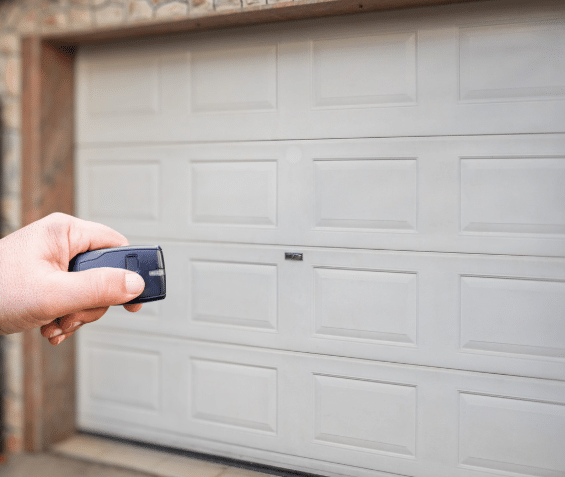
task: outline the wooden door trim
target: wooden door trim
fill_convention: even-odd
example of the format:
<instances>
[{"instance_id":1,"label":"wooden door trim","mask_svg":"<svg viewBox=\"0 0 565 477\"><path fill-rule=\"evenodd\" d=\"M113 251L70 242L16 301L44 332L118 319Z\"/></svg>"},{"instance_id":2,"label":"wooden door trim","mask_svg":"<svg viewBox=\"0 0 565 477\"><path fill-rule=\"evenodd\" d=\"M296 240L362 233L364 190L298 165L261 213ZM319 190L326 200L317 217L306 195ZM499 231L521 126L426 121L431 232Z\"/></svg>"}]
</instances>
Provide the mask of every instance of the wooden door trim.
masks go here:
<instances>
[{"instance_id":1,"label":"wooden door trim","mask_svg":"<svg viewBox=\"0 0 565 477\"><path fill-rule=\"evenodd\" d=\"M37 35L22 39L22 198L21 221L23 226L57 211L72 215L74 210L73 112L74 106L74 48L56 46ZM39 334L39 328L24 333L23 342L24 388L24 450L29 451L41 451L74 433L75 400L74 367L74 340L68 340L60 346L52 346Z\"/></svg>"}]
</instances>

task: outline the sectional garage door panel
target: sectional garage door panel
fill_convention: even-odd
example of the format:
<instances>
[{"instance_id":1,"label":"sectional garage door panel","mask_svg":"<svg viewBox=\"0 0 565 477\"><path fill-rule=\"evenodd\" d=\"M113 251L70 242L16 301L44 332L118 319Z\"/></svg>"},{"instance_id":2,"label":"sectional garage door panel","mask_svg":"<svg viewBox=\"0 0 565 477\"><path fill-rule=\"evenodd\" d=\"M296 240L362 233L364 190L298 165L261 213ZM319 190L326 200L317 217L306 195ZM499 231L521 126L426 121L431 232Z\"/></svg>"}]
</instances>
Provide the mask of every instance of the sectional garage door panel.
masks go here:
<instances>
[{"instance_id":1,"label":"sectional garage door panel","mask_svg":"<svg viewBox=\"0 0 565 477\"><path fill-rule=\"evenodd\" d=\"M565 380L565 260L528 258L517 261L513 258L456 254L330 250L315 248L291 248L304 254L302 262L284 260L284 247L206 245L193 243L184 245L160 241L166 258L168 294L166 301L146 305L135 315L114 306L98 324L123 331L134 330L170 336L287 350L505 374Z\"/></svg>"},{"instance_id":2,"label":"sectional garage door panel","mask_svg":"<svg viewBox=\"0 0 565 477\"><path fill-rule=\"evenodd\" d=\"M234 31L190 35L179 39L83 48L78 63L78 143L91 143L297 139L478 134L496 134L562 132L564 123L565 71L564 63L565 27L563 9L549 3L532 8L495 2L474 10L462 5L442 10L418 10L341 18L321 22L302 22L289 25L253 27Z\"/></svg>"},{"instance_id":3,"label":"sectional garage door panel","mask_svg":"<svg viewBox=\"0 0 565 477\"><path fill-rule=\"evenodd\" d=\"M511 136L337 140L224 143L176 146L133 146L82 148L78 149L80 191L79 212L82 217L104 222L128 235L211 241L341 247L551 256L565 255L565 159L565 135L521 135Z\"/></svg>"},{"instance_id":4,"label":"sectional garage door panel","mask_svg":"<svg viewBox=\"0 0 565 477\"><path fill-rule=\"evenodd\" d=\"M565 474L565 59L565 11L563 2L502 0L259 26L81 48L77 57L77 212L81 218L106 224L124 234L134 244L160 244L165 252L167 300L145 304L139 313L130 313L117 306L78 333L78 426L82 429L336 477L483 477L487 475L561 477ZM287 251L302 255L300 261L285 258Z\"/></svg>"},{"instance_id":5,"label":"sectional garage door panel","mask_svg":"<svg viewBox=\"0 0 565 477\"><path fill-rule=\"evenodd\" d=\"M81 364L87 372L79 376L82 388L91 390L82 397L95 412L81 412L79 422L83 427L97 431L105 430L105 423L123 425L122 434L127 436L155 428L170 431L169 441L177 442L197 436L206 441L240 446L240 457L249 455L248 445L263 450L271 463L284 462L285 454L311 459L314 469L318 461L348 465L349 475L362 475L363 469L429 477L473 476L495 471L557 477L565 471L561 445L565 436L565 389L563 382L507 377L503 380L492 375L377 363L364 360L338 359L310 354L291 353L147 336L132 337L119 333L99 331L81 335ZM136 393L125 386L109 386L121 377L120 369L148 359L157 359L152 369L161 379L153 379ZM157 426L148 416L149 402L161 403L163 419ZM104 360L89 359L95 354L102 357L111 355L112 367L104 366ZM101 395L97 390L109 388L111 396ZM129 400L131 405L126 413L121 405Z\"/></svg>"}]
</instances>

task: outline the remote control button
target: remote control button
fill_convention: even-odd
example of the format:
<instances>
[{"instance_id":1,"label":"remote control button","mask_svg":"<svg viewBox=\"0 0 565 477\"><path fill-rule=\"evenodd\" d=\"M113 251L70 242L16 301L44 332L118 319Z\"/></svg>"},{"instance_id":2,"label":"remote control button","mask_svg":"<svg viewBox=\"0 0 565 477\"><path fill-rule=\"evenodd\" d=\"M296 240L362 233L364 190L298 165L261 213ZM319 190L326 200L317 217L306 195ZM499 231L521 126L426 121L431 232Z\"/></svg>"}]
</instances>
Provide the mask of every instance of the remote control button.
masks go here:
<instances>
[{"instance_id":1,"label":"remote control button","mask_svg":"<svg viewBox=\"0 0 565 477\"><path fill-rule=\"evenodd\" d=\"M131 271L137 271L139 268L139 263L138 259L136 255L128 255L126 258L126 268Z\"/></svg>"}]
</instances>

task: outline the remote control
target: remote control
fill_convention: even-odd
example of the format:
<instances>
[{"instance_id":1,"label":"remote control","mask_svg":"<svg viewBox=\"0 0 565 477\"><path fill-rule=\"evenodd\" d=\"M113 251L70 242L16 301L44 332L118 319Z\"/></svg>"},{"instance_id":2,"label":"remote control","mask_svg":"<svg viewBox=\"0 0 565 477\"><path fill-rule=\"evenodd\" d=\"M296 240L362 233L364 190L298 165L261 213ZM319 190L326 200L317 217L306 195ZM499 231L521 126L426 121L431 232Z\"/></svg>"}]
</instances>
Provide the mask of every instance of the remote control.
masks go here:
<instances>
[{"instance_id":1,"label":"remote control","mask_svg":"<svg viewBox=\"0 0 565 477\"><path fill-rule=\"evenodd\" d=\"M69 262L69 272L83 271L94 268L106 267L121 268L133 271L141 275L145 282L145 289L139 296L124 304L133 304L144 303L164 299L166 295L166 280L164 260L161 246L124 246L90 251L79 254Z\"/></svg>"}]
</instances>

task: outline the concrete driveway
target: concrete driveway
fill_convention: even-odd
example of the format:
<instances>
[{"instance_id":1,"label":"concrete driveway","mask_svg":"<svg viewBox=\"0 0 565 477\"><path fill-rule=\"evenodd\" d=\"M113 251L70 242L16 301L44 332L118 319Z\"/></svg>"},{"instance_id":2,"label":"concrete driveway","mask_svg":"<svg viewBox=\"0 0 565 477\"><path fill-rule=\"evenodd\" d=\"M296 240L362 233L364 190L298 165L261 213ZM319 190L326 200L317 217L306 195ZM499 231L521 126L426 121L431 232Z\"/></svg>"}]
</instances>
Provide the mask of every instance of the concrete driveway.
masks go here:
<instances>
[{"instance_id":1,"label":"concrete driveway","mask_svg":"<svg viewBox=\"0 0 565 477\"><path fill-rule=\"evenodd\" d=\"M0 477L173 477L263 477L267 475L273 475L281 477L317 477L308 474L258 466L254 470L252 465L226 459L194 458L194 456L170 452L125 441L85 434L78 434L56 445L48 453L26 454L10 457L7 463L0 466Z\"/></svg>"}]
</instances>

